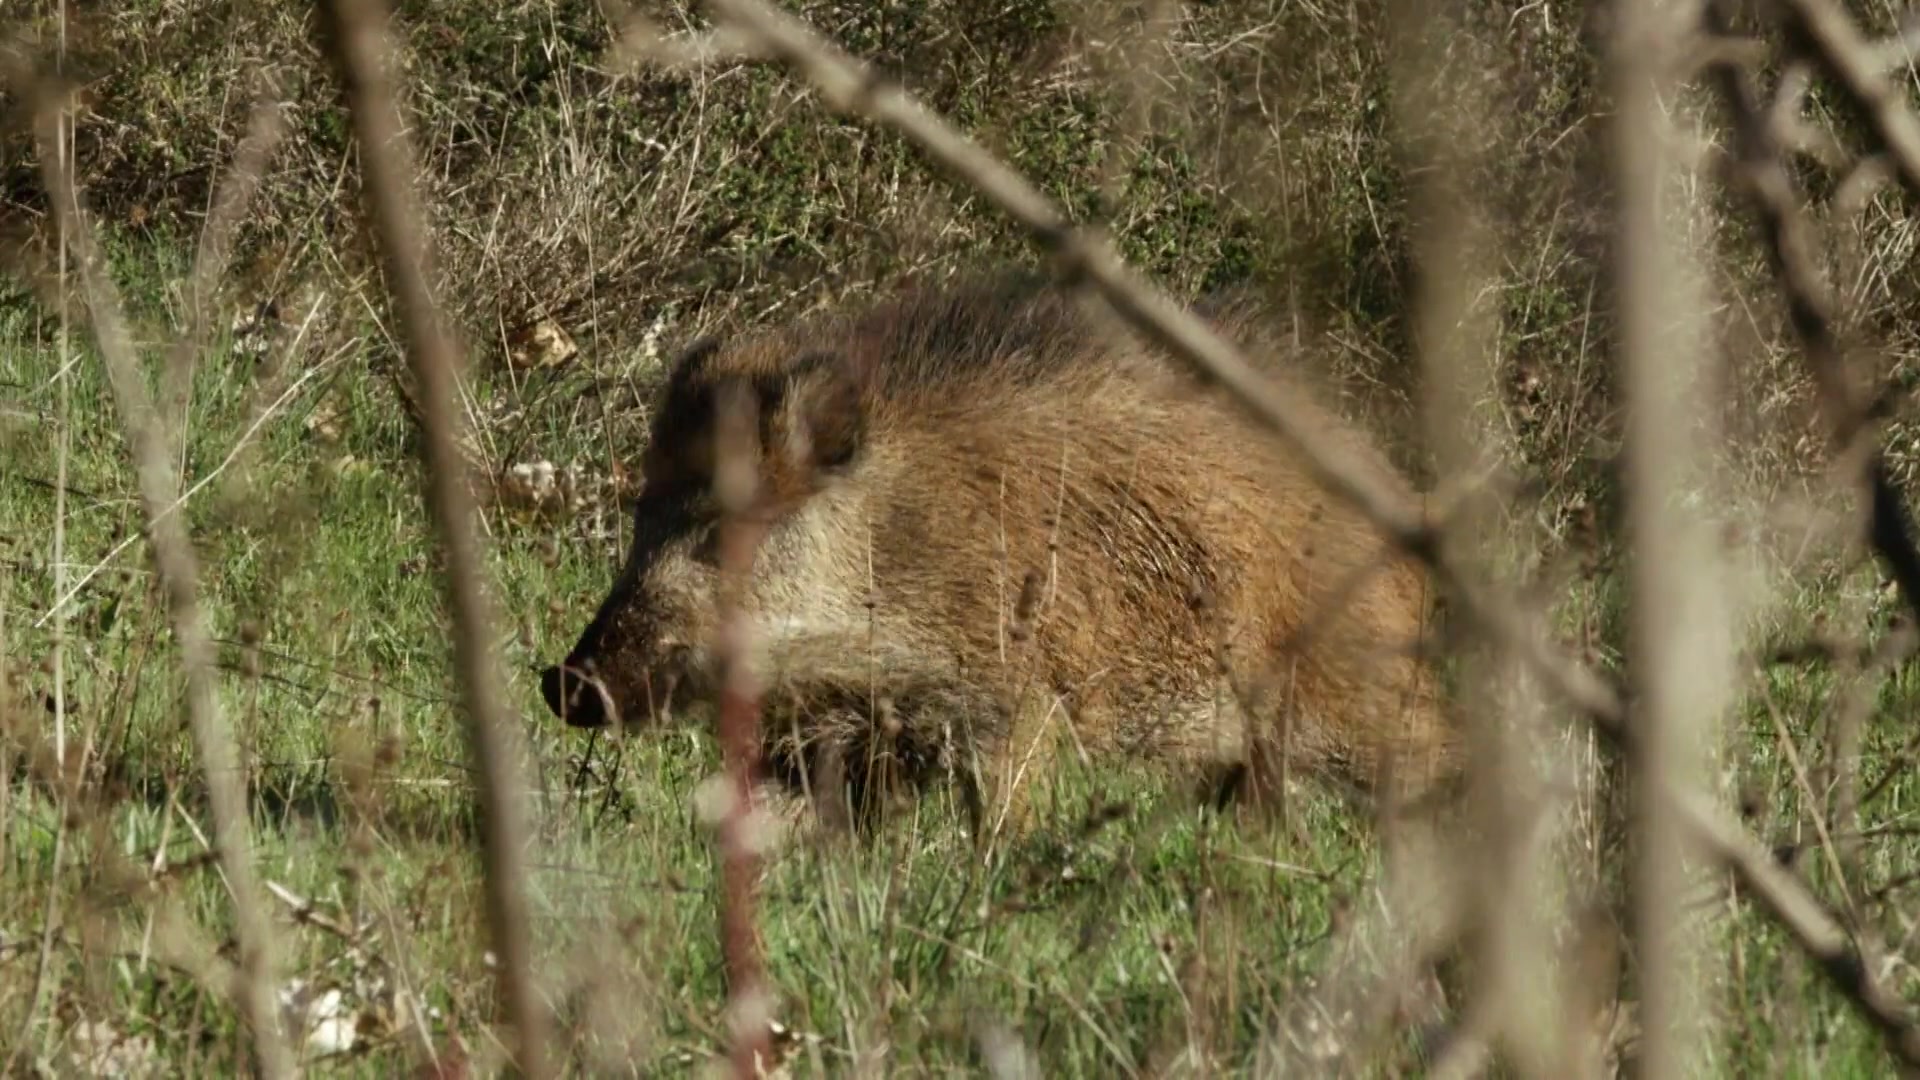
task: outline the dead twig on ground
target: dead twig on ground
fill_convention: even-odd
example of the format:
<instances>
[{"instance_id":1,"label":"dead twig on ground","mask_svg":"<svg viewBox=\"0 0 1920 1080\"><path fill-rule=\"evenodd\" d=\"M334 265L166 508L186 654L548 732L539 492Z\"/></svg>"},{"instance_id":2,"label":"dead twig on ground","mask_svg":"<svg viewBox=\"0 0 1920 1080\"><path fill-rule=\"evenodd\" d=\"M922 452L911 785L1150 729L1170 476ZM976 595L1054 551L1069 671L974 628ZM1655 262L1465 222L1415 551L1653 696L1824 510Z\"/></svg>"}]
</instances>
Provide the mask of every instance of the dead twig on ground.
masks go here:
<instances>
[{"instance_id":1,"label":"dead twig on ground","mask_svg":"<svg viewBox=\"0 0 1920 1080\"><path fill-rule=\"evenodd\" d=\"M1248 414L1298 452L1303 467L1322 487L1365 513L1390 541L1431 565L1464 617L1523 660L1610 739L1631 752L1638 739L1629 726L1626 705L1616 686L1558 648L1534 618L1440 550L1430 517L1406 487L1336 450L1335 427L1321 410L1273 387L1228 340L1126 267L1110 244L1074 228L1053 203L1016 172L980 149L901 89L889 84L799 21L760 0L709 0L722 17L751 32L755 45L808 80L835 109L859 115L906 138L942 168L1024 226L1051 256L1061 277L1093 285L1133 328L1212 382L1222 385ZM1773 860L1770 851L1714 803L1696 792L1671 789L1653 794L1670 802L1675 824L1735 876L1746 894L1790 935L1905 1062L1920 1065L1920 1034L1905 1003L1868 968L1846 928L1796 875Z\"/></svg>"},{"instance_id":2,"label":"dead twig on ground","mask_svg":"<svg viewBox=\"0 0 1920 1080\"><path fill-rule=\"evenodd\" d=\"M381 0L335 0L322 8L326 45L348 103L361 156L364 193L398 308L422 410L426 497L444 554L444 581L453 617L454 657L477 779L482 828L482 860L490 937L498 962L498 990L514 1035L512 1049L518 1070L531 1077L548 1076L545 1007L534 984L523 849L527 836L516 731L507 720L491 644L492 614L482 589L484 566L458 431L462 415L454 406L455 383L462 364L460 352L429 291L427 244L414 196L412 154L400 121L392 73L397 69L388 41L388 12Z\"/></svg>"}]
</instances>

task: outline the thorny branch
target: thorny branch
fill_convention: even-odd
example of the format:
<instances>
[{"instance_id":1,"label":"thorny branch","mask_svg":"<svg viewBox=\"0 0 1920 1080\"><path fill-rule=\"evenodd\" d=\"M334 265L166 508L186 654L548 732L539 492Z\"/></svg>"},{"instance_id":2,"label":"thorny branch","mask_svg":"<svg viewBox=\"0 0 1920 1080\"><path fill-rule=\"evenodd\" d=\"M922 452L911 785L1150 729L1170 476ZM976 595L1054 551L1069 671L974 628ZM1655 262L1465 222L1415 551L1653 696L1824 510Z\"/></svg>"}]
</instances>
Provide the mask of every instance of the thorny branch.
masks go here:
<instances>
[{"instance_id":1,"label":"thorny branch","mask_svg":"<svg viewBox=\"0 0 1920 1080\"><path fill-rule=\"evenodd\" d=\"M388 14L381 0L334 0L322 8L327 48L348 102L361 155L364 191L397 304L422 409L426 496L445 556L444 579L454 622L454 656L477 778L482 827L482 856L489 931L498 961L498 989L515 1037L515 1063L525 1076L550 1075L545 1046L546 1012L534 983L523 849L527 834L515 734L504 709L491 644L492 613L482 590L484 565L457 435L461 415L452 402L462 356L429 291L427 244L414 198L411 153L398 113L387 32Z\"/></svg>"},{"instance_id":2,"label":"thorny branch","mask_svg":"<svg viewBox=\"0 0 1920 1080\"><path fill-rule=\"evenodd\" d=\"M1909 196L1920 200L1920 120L1907 105L1903 91L1883 74L1874 48L1844 9L1828 0L1782 0L1796 30L1805 39L1810 51L1826 68L1864 114Z\"/></svg>"},{"instance_id":3,"label":"thorny branch","mask_svg":"<svg viewBox=\"0 0 1920 1080\"><path fill-rule=\"evenodd\" d=\"M1732 114L1739 181L1753 205L1794 332L1801 343L1836 453L1861 456L1864 485L1869 497L1869 542L1893 577L1910 612L1920 621L1920 546L1916 546L1914 528L1879 447L1862 441L1871 437L1868 408L1849 379L1844 351L1835 329L1835 305L1816 272L1816 244L1783 157L1785 145L1774 110L1762 105L1738 57L1714 54L1706 67ZM1841 58L1826 63L1861 101L1893 157L1908 190L1920 198L1920 132L1896 92L1859 53L1868 49L1846 16L1820 3L1790 2L1802 27L1804 42ZM1724 0L1707 5L1707 38L1729 37L1731 20Z\"/></svg>"},{"instance_id":4,"label":"thorny branch","mask_svg":"<svg viewBox=\"0 0 1920 1080\"><path fill-rule=\"evenodd\" d=\"M897 86L891 86L801 22L760 0L709 0L717 13L751 36L757 46L813 84L835 109L865 117L905 138L958 180L1027 228L1066 279L1090 284L1139 332L1232 394L1242 409L1298 452L1303 466L1320 485L1365 513L1391 542L1431 565L1464 616L1523 660L1614 743L1631 751L1636 741L1621 693L1613 684L1555 645L1534 618L1440 550L1434 523L1410 492L1335 449L1334 426L1320 410L1281 393L1255 370L1236 347L1124 265L1110 244L1072 226L1053 204L1016 172L979 148ZM1676 824L1735 877L1745 892L1789 934L1907 1063L1920 1065L1920 1035L1904 1003L1866 964L1846 929L1799 877L1777 863L1765 846L1715 804L1695 791L1667 790L1656 795L1670 801Z\"/></svg>"}]
</instances>

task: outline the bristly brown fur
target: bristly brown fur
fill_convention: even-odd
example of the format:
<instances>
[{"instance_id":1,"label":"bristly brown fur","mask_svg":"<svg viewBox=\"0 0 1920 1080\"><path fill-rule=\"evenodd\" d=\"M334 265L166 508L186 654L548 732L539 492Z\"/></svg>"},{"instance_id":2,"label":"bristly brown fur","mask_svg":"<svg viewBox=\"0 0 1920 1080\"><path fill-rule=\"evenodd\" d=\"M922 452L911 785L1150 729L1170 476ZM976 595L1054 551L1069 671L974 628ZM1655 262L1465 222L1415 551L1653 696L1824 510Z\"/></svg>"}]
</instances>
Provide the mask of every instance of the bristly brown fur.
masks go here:
<instances>
[{"instance_id":1,"label":"bristly brown fur","mask_svg":"<svg viewBox=\"0 0 1920 1080\"><path fill-rule=\"evenodd\" d=\"M843 762L853 787L876 761L906 779L959 769L986 813L1019 815L1026 780L1047 775L1047 752L1063 736L1094 757L1135 756L1184 767L1237 766L1263 792L1290 773L1333 775L1371 789L1383 775L1417 789L1450 768L1456 743L1417 648L1429 606L1425 574L1355 515L1318 490L1283 450L1226 403L1064 291L1016 274L921 286L871 305L688 349L664 389L645 461L633 556L601 611L547 689L554 709L594 723L559 672L591 670L614 709L630 719L663 700L663 676L690 690L702 681L711 626L712 412L724 385L748 387L757 406L763 518L772 524L754 580L774 763L811 764L819 752ZM1216 323L1246 341L1260 340L1254 305L1243 300L1213 304Z\"/></svg>"}]
</instances>

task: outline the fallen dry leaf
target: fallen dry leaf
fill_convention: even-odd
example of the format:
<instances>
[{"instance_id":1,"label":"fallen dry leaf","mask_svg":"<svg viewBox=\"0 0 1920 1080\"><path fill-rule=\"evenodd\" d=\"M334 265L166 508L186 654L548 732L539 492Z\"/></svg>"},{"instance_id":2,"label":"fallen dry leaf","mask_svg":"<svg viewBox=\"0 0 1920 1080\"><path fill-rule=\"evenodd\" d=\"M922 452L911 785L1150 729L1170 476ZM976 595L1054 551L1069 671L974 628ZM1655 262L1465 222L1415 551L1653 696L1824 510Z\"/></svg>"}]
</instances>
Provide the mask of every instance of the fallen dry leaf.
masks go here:
<instances>
[{"instance_id":1,"label":"fallen dry leaf","mask_svg":"<svg viewBox=\"0 0 1920 1080\"><path fill-rule=\"evenodd\" d=\"M577 356L578 348L566 331L551 319L542 319L511 333L508 338L508 359L511 366L521 370L556 367Z\"/></svg>"}]
</instances>

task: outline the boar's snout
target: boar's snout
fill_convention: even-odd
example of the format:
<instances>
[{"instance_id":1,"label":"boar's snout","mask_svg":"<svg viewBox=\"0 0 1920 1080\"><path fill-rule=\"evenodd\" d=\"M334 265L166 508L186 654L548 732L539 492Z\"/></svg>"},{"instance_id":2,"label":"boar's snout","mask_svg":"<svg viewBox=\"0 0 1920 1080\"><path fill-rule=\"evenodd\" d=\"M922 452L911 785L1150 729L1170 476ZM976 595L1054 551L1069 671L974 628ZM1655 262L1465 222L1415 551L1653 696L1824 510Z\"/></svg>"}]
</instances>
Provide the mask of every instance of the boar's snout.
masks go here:
<instances>
[{"instance_id":1,"label":"boar's snout","mask_svg":"<svg viewBox=\"0 0 1920 1080\"><path fill-rule=\"evenodd\" d=\"M545 668L541 675L541 692L550 711L571 727L590 729L612 726L625 729L665 721L680 706L699 694L706 681L699 676L697 651L679 645L666 645L650 651L645 657L623 655L611 659L598 652L587 653L577 650L562 663Z\"/></svg>"},{"instance_id":2,"label":"boar's snout","mask_svg":"<svg viewBox=\"0 0 1920 1080\"><path fill-rule=\"evenodd\" d=\"M543 671L541 679L542 693L550 710L570 726L590 729L606 726L617 714L605 685L590 673L567 664L549 666Z\"/></svg>"}]
</instances>

